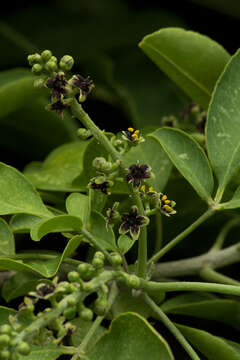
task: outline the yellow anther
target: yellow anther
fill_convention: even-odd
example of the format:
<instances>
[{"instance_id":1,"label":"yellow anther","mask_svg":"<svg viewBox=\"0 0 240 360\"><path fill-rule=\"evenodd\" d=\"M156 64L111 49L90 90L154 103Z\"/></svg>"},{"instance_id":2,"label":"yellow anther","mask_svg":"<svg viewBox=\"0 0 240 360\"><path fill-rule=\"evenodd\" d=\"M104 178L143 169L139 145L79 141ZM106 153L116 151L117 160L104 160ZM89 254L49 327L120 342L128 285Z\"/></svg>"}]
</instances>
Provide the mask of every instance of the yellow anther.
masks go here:
<instances>
[{"instance_id":1,"label":"yellow anther","mask_svg":"<svg viewBox=\"0 0 240 360\"><path fill-rule=\"evenodd\" d=\"M130 127L129 126L128 131L133 132L134 132L134 129Z\"/></svg>"},{"instance_id":2,"label":"yellow anther","mask_svg":"<svg viewBox=\"0 0 240 360\"><path fill-rule=\"evenodd\" d=\"M137 139L138 137L138 135L134 133L130 136L133 136L131 137Z\"/></svg>"},{"instance_id":3,"label":"yellow anther","mask_svg":"<svg viewBox=\"0 0 240 360\"><path fill-rule=\"evenodd\" d=\"M164 205L163 207L166 211L170 211L173 209L168 205Z\"/></svg>"},{"instance_id":4,"label":"yellow anther","mask_svg":"<svg viewBox=\"0 0 240 360\"><path fill-rule=\"evenodd\" d=\"M161 200L163 201L167 200L167 195L163 195Z\"/></svg>"},{"instance_id":5,"label":"yellow anther","mask_svg":"<svg viewBox=\"0 0 240 360\"><path fill-rule=\"evenodd\" d=\"M149 188L149 192L152 192L153 191L153 187L151 185Z\"/></svg>"},{"instance_id":6,"label":"yellow anther","mask_svg":"<svg viewBox=\"0 0 240 360\"><path fill-rule=\"evenodd\" d=\"M165 200L165 204L170 204L171 202L171 200Z\"/></svg>"},{"instance_id":7,"label":"yellow anther","mask_svg":"<svg viewBox=\"0 0 240 360\"><path fill-rule=\"evenodd\" d=\"M136 131L133 133L138 135L140 131L138 130L134 130Z\"/></svg>"},{"instance_id":8,"label":"yellow anther","mask_svg":"<svg viewBox=\"0 0 240 360\"><path fill-rule=\"evenodd\" d=\"M145 191L146 188L145 185L142 185L140 189L141 191Z\"/></svg>"}]
</instances>

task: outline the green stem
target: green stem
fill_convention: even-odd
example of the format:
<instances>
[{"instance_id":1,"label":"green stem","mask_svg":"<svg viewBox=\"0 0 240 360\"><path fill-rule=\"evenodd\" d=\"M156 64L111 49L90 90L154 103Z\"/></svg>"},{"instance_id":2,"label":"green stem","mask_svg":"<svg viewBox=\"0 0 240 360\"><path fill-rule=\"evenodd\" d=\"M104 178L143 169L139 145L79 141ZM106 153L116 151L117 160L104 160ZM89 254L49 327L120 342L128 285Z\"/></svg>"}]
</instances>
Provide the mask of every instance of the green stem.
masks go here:
<instances>
[{"instance_id":1,"label":"green stem","mask_svg":"<svg viewBox=\"0 0 240 360\"><path fill-rule=\"evenodd\" d=\"M121 156L108 139L104 133L104 132L99 129L91 119L87 113L83 110L82 106L78 103L76 99L74 99L71 105L71 109L74 116L79 119L86 128L91 131L91 133L99 143L103 145L104 147L112 157L115 160L121 160Z\"/></svg>"},{"instance_id":2,"label":"green stem","mask_svg":"<svg viewBox=\"0 0 240 360\"><path fill-rule=\"evenodd\" d=\"M162 216L160 212L158 211L156 214L155 218L156 230L156 235L155 250L154 252L156 253L161 250L163 237L162 224Z\"/></svg>"},{"instance_id":3,"label":"green stem","mask_svg":"<svg viewBox=\"0 0 240 360\"><path fill-rule=\"evenodd\" d=\"M140 283L140 287L147 292L150 291L161 291L165 292L178 291L195 291L214 292L223 294L227 294L240 296L240 286L210 283L192 282L164 282L160 283L156 282L148 281L140 279L141 285Z\"/></svg>"},{"instance_id":4,"label":"green stem","mask_svg":"<svg viewBox=\"0 0 240 360\"><path fill-rule=\"evenodd\" d=\"M170 250L174 247L188 235L192 232L201 224L214 214L215 210L211 208L210 208L201 216L193 223L191 225L178 235L151 258L148 263L150 264L152 262L156 262L164 255Z\"/></svg>"},{"instance_id":5,"label":"green stem","mask_svg":"<svg viewBox=\"0 0 240 360\"><path fill-rule=\"evenodd\" d=\"M83 340L77 349L74 355L71 359L72 360L77 360L80 355L83 354L89 342L92 338L104 318L104 316L98 316L93 323L91 327L87 333ZM112 285L109 296L108 302L109 306L108 310L110 310L110 309L113 304L118 293L118 289L115 282Z\"/></svg>"},{"instance_id":6,"label":"green stem","mask_svg":"<svg viewBox=\"0 0 240 360\"><path fill-rule=\"evenodd\" d=\"M219 283L231 285L240 285L240 282L237 281L229 277L219 273L212 269L208 266L205 266L200 272L199 274L202 279L215 283Z\"/></svg>"},{"instance_id":7,"label":"green stem","mask_svg":"<svg viewBox=\"0 0 240 360\"><path fill-rule=\"evenodd\" d=\"M215 251L221 249L228 234L231 229L236 226L240 226L240 221L239 217L232 219L223 226L218 236L217 237L215 242L210 251Z\"/></svg>"},{"instance_id":8,"label":"green stem","mask_svg":"<svg viewBox=\"0 0 240 360\"><path fill-rule=\"evenodd\" d=\"M173 323L166 315L161 309L149 296L145 294L143 297L144 300L154 312L155 312L159 319L169 330L175 337L186 351L192 360L201 360L197 354L182 334Z\"/></svg>"}]
</instances>

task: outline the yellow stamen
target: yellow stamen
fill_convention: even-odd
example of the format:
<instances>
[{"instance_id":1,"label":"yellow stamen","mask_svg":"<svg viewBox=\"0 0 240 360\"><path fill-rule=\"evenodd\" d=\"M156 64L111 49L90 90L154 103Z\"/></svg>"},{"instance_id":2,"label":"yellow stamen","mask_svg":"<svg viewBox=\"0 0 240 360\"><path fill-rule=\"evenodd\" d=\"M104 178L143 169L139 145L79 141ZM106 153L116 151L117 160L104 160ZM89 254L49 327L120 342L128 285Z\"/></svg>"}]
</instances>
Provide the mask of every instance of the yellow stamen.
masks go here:
<instances>
[{"instance_id":1,"label":"yellow stamen","mask_svg":"<svg viewBox=\"0 0 240 360\"><path fill-rule=\"evenodd\" d=\"M135 130L135 132L134 133L138 135L140 131L139 130Z\"/></svg>"},{"instance_id":2,"label":"yellow stamen","mask_svg":"<svg viewBox=\"0 0 240 360\"><path fill-rule=\"evenodd\" d=\"M134 129L130 127L129 126L128 131L133 132L134 132Z\"/></svg>"},{"instance_id":3,"label":"yellow stamen","mask_svg":"<svg viewBox=\"0 0 240 360\"><path fill-rule=\"evenodd\" d=\"M151 185L149 188L149 192L152 192L153 191L153 187Z\"/></svg>"},{"instance_id":4,"label":"yellow stamen","mask_svg":"<svg viewBox=\"0 0 240 360\"><path fill-rule=\"evenodd\" d=\"M166 211L170 211L173 209L168 205L164 205L163 207Z\"/></svg>"},{"instance_id":5,"label":"yellow stamen","mask_svg":"<svg viewBox=\"0 0 240 360\"><path fill-rule=\"evenodd\" d=\"M161 200L163 201L167 200L167 195L163 195Z\"/></svg>"},{"instance_id":6,"label":"yellow stamen","mask_svg":"<svg viewBox=\"0 0 240 360\"><path fill-rule=\"evenodd\" d=\"M145 185L142 185L140 189L141 191L145 191L146 188Z\"/></svg>"},{"instance_id":7,"label":"yellow stamen","mask_svg":"<svg viewBox=\"0 0 240 360\"><path fill-rule=\"evenodd\" d=\"M165 200L165 204L170 204L171 202L171 200Z\"/></svg>"},{"instance_id":8,"label":"yellow stamen","mask_svg":"<svg viewBox=\"0 0 240 360\"><path fill-rule=\"evenodd\" d=\"M134 133L131 135L134 139L137 139L138 137L138 135Z\"/></svg>"}]
</instances>

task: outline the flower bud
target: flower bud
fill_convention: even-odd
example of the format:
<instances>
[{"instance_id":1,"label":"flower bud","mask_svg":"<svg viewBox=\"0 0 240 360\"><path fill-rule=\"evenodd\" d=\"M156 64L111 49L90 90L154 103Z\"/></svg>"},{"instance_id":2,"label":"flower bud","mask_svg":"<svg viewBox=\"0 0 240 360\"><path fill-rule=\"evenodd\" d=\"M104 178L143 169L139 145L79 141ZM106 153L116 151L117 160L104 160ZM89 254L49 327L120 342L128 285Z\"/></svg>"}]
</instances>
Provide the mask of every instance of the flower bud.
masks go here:
<instances>
[{"instance_id":1,"label":"flower bud","mask_svg":"<svg viewBox=\"0 0 240 360\"><path fill-rule=\"evenodd\" d=\"M49 50L44 50L41 54L41 59L45 62L47 62L52 56L52 52Z\"/></svg>"},{"instance_id":2,"label":"flower bud","mask_svg":"<svg viewBox=\"0 0 240 360\"><path fill-rule=\"evenodd\" d=\"M61 70L65 72L71 70L74 64L74 60L72 56L66 55L64 56L60 59L59 65Z\"/></svg>"},{"instance_id":3,"label":"flower bud","mask_svg":"<svg viewBox=\"0 0 240 360\"><path fill-rule=\"evenodd\" d=\"M6 324L5 324L1 326L0 329L0 333L3 334L11 335L12 331L12 327L10 325Z\"/></svg>"},{"instance_id":4,"label":"flower bud","mask_svg":"<svg viewBox=\"0 0 240 360\"><path fill-rule=\"evenodd\" d=\"M57 63L51 60L49 60L45 65L46 70L50 71L48 72L53 72L57 71L58 68Z\"/></svg>"},{"instance_id":5,"label":"flower bud","mask_svg":"<svg viewBox=\"0 0 240 360\"><path fill-rule=\"evenodd\" d=\"M112 253L110 254L111 256L112 262L114 266L120 266L122 263L122 258L120 254L116 253Z\"/></svg>"},{"instance_id":6,"label":"flower bud","mask_svg":"<svg viewBox=\"0 0 240 360\"><path fill-rule=\"evenodd\" d=\"M7 346L9 343L10 339L9 335L5 334L1 334L3 335L0 335L0 346Z\"/></svg>"},{"instance_id":7,"label":"flower bud","mask_svg":"<svg viewBox=\"0 0 240 360\"><path fill-rule=\"evenodd\" d=\"M27 59L28 59L29 65L32 66L35 64L39 63L41 61L41 57L38 53L34 53L36 54L29 55Z\"/></svg>"},{"instance_id":8,"label":"flower bud","mask_svg":"<svg viewBox=\"0 0 240 360\"><path fill-rule=\"evenodd\" d=\"M57 63L58 60L57 59L55 56L51 56L50 61Z\"/></svg>"},{"instance_id":9,"label":"flower bud","mask_svg":"<svg viewBox=\"0 0 240 360\"><path fill-rule=\"evenodd\" d=\"M102 316L107 312L108 308L108 303L106 299L97 299L94 304L94 311L98 316Z\"/></svg>"},{"instance_id":10,"label":"flower bud","mask_svg":"<svg viewBox=\"0 0 240 360\"><path fill-rule=\"evenodd\" d=\"M6 350L2 350L0 353L0 359L2 360L6 360L10 359L11 354L10 351L9 351L5 349Z\"/></svg>"},{"instance_id":11,"label":"flower bud","mask_svg":"<svg viewBox=\"0 0 240 360\"><path fill-rule=\"evenodd\" d=\"M75 296L74 298L71 294L71 296L69 296L67 301L69 306L75 306L77 304L77 300L75 298Z\"/></svg>"},{"instance_id":12,"label":"flower bud","mask_svg":"<svg viewBox=\"0 0 240 360\"><path fill-rule=\"evenodd\" d=\"M80 276L80 277L84 278L84 279L89 277L90 276L94 273L94 271L93 267L89 264L84 263L79 265L78 266L77 270Z\"/></svg>"},{"instance_id":13,"label":"flower bud","mask_svg":"<svg viewBox=\"0 0 240 360\"><path fill-rule=\"evenodd\" d=\"M82 290L85 292L89 292L89 293L94 291L95 290L95 286L89 282L86 282L82 284Z\"/></svg>"},{"instance_id":14,"label":"flower bud","mask_svg":"<svg viewBox=\"0 0 240 360\"><path fill-rule=\"evenodd\" d=\"M65 309L63 313L64 317L68 320L72 320L76 315L76 307L70 307L66 309Z\"/></svg>"},{"instance_id":15,"label":"flower bud","mask_svg":"<svg viewBox=\"0 0 240 360\"><path fill-rule=\"evenodd\" d=\"M40 75L43 69L42 65L41 65L37 63L38 64L35 64L32 66L32 70L33 74L38 75Z\"/></svg>"},{"instance_id":16,"label":"flower bud","mask_svg":"<svg viewBox=\"0 0 240 360\"><path fill-rule=\"evenodd\" d=\"M92 321L93 317L93 313L91 309L85 308L82 310L81 310L79 314L80 318L86 321Z\"/></svg>"},{"instance_id":17,"label":"flower bud","mask_svg":"<svg viewBox=\"0 0 240 360\"><path fill-rule=\"evenodd\" d=\"M133 275L130 275L126 276L126 285L132 288L137 289L139 288L141 283L139 278L135 275L131 274Z\"/></svg>"},{"instance_id":18,"label":"flower bud","mask_svg":"<svg viewBox=\"0 0 240 360\"><path fill-rule=\"evenodd\" d=\"M77 135L83 140L85 140L91 136L92 135L90 131L87 129L83 128L79 128L77 131Z\"/></svg>"},{"instance_id":19,"label":"flower bud","mask_svg":"<svg viewBox=\"0 0 240 360\"><path fill-rule=\"evenodd\" d=\"M71 282L78 282L80 278L79 275L80 274L76 271L72 271L70 272L69 272L67 276L68 276L68 280Z\"/></svg>"},{"instance_id":20,"label":"flower bud","mask_svg":"<svg viewBox=\"0 0 240 360\"><path fill-rule=\"evenodd\" d=\"M103 268L104 264L104 261L102 259L98 258L93 257L95 258L92 260L92 264L94 268L98 270L102 268Z\"/></svg>"},{"instance_id":21,"label":"flower bud","mask_svg":"<svg viewBox=\"0 0 240 360\"><path fill-rule=\"evenodd\" d=\"M29 355L29 354L31 350L29 344L23 341L19 341L19 343L17 345L16 349L19 354L24 356Z\"/></svg>"}]
</instances>

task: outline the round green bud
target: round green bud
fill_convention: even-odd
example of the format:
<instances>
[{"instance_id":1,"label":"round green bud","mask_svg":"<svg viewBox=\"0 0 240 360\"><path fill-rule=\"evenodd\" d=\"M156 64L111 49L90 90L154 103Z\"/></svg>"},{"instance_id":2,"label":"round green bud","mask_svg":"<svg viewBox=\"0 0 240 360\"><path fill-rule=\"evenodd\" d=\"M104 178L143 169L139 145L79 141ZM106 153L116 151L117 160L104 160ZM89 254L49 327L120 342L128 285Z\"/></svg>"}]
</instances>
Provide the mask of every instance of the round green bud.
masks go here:
<instances>
[{"instance_id":1,"label":"round green bud","mask_svg":"<svg viewBox=\"0 0 240 360\"><path fill-rule=\"evenodd\" d=\"M52 52L49 50L44 50L41 54L41 59L45 62L47 62L52 56Z\"/></svg>"},{"instance_id":2,"label":"round green bud","mask_svg":"<svg viewBox=\"0 0 240 360\"><path fill-rule=\"evenodd\" d=\"M102 316L107 312L108 308L108 303L106 299L97 299L94 304L94 311L98 316Z\"/></svg>"},{"instance_id":3,"label":"round green bud","mask_svg":"<svg viewBox=\"0 0 240 360\"><path fill-rule=\"evenodd\" d=\"M5 349L6 350L2 350L0 353L0 359L2 360L6 360L10 359L11 354L10 351L9 351Z\"/></svg>"},{"instance_id":4,"label":"round green bud","mask_svg":"<svg viewBox=\"0 0 240 360\"><path fill-rule=\"evenodd\" d=\"M42 65L38 64L34 64L32 67L32 72L36 75L40 75L43 69Z\"/></svg>"},{"instance_id":5,"label":"round green bud","mask_svg":"<svg viewBox=\"0 0 240 360\"><path fill-rule=\"evenodd\" d=\"M50 61L57 63L58 61L56 57L55 56L51 56Z\"/></svg>"},{"instance_id":6,"label":"round green bud","mask_svg":"<svg viewBox=\"0 0 240 360\"><path fill-rule=\"evenodd\" d=\"M77 131L77 135L83 140L85 140L91 136L91 132L87 129L83 128L79 128Z\"/></svg>"},{"instance_id":7,"label":"round green bud","mask_svg":"<svg viewBox=\"0 0 240 360\"><path fill-rule=\"evenodd\" d=\"M34 54L30 55L29 54L28 59L27 57L30 66L34 66L33 65L38 63L41 62L41 56L37 53Z\"/></svg>"},{"instance_id":8,"label":"round green bud","mask_svg":"<svg viewBox=\"0 0 240 360\"><path fill-rule=\"evenodd\" d=\"M48 72L53 72L57 71L58 67L57 68L57 63L51 60L47 61L49 62L46 62L45 66L46 70L50 71Z\"/></svg>"},{"instance_id":9,"label":"round green bud","mask_svg":"<svg viewBox=\"0 0 240 360\"><path fill-rule=\"evenodd\" d=\"M93 317L93 311L91 309L85 308L82 310L81 310L79 314L80 318L86 321L92 321Z\"/></svg>"},{"instance_id":10,"label":"round green bud","mask_svg":"<svg viewBox=\"0 0 240 360\"><path fill-rule=\"evenodd\" d=\"M89 282L86 282L82 284L82 290L85 292L89 292L89 293L94 291L95 290L95 286Z\"/></svg>"},{"instance_id":11,"label":"round green bud","mask_svg":"<svg viewBox=\"0 0 240 360\"><path fill-rule=\"evenodd\" d=\"M0 333L2 334L6 334L11 335L12 331L12 327L10 325L6 324L5 324L1 326L0 329Z\"/></svg>"},{"instance_id":12,"label":"round green bud","mask_svg":"<svg viewBox=\"0 0 240 360\"><path fill-rule=\"evenodd\" d=\"M114 266L120 266L122 263L122 256L120 254L116 253L112 253L110 254L111 256L112 262Z\"/></svg>"},{"instance_id":13,"label":"round green bud","mask_svg":"<svg viewBox=\"0 0 240 360\"><path fill-rule=\"evenodd\" d=\"M2 334L1 336L0 334L0 346L7 346L9 344L10 340L10 336L6 334Z\"/></svg>"},{"instance_id":14,"label":"round green bud","mask_svg":"<svg viewBox=\"0 0 240 360\"><path fill-rule=\"evenodd\" d=\"M126 285L132 288L137 289L139 288L141 283L139 278L135 275L134 274L126 276Z\"/></svg>"},{"instance_id":15,"label":"round green bud","mask_svg":"<svg viewBox=\"0 0 240 360\"><path fill-rule=\"evenodd\" d=\"M104 261L102 259L98 258L96 258L94 257L92 261L92 264L95 269L99 269L103 268L104 264Z\"/></svg>"},{"instance_id":16,"label":"round green bud","mask_svg":"<svg viewBox=\"0 0 240 360\"><path fill-rule=\"evenodd\" d=\"M76 315L76 307L70 307L66 309L65 309L63 313L64 317L68 320L72 320Z\"/></svg>"},{"instance_id":17,"label":"round green bud","mask_svg":"<svg viewBox=\"0 0 240 360\"><path fill-rule=\"evenodd\" d=\"M64 56L60 59L59 65L61 70L65 72L66 71L70 71L72 68L74 64L74 60L72 56L66 55Z\"/></svg>"},{"instance_id":18,"label":"round green bud","mask_svg":"<svg viewBox=\"0 0 240 360\"><path fill-rule=\"evenodd\" d=\"M98 251L94 254L94 258L97 258L102 260L103 262L105 260L105 256L103 252L99 251Z\"/></svg>"},{"instance_id":19,"label":"round green bud","mask_svg":"<svg viewBox=\"0 0 240 360\"><path fill-rule=\"evenodd\" d=\"M19 354L24 356L29 355L29 354L31 350L29 344L23 341L19 341L17 345L16 349Z\"/></svg>"},{"instance_id":20,"label":"round green bud","mask_svg":"<svg viewBox=\"0 0 240 360\"><path fill-rule=\"evenodd\" d=\"M67 300L68 305L71 306L75 306L77 304L77 300L74 298L76 297L74 297L71 295L70 295Z\"/></svg>"},{"instance_id":21,"label":"round green bud","mask_svg":"<svg viewBox=\"0 0 240 360\"><path fill-rule=\"evenodd\" d=\"M84 264L79 264L77 269L80 276L83 277L88 276L92 271L92 266L91 268L90 264L82 263Z\"/></svg>"},{"instance_id":22,"label":"round green bud","mask_svg":"<svg viewBox=\"0 0 240 360\"><path fill-rule=\"evenodd\" d=\"M71 282L78 282L80 278L79 275L80 274L76 271L72 271L70 272L69 272L67 276L68 276L68 280Z\"/></svg>"}]
</instances>

